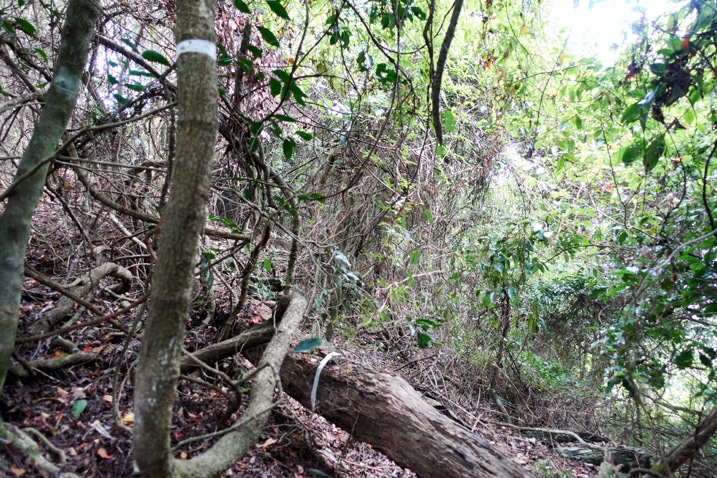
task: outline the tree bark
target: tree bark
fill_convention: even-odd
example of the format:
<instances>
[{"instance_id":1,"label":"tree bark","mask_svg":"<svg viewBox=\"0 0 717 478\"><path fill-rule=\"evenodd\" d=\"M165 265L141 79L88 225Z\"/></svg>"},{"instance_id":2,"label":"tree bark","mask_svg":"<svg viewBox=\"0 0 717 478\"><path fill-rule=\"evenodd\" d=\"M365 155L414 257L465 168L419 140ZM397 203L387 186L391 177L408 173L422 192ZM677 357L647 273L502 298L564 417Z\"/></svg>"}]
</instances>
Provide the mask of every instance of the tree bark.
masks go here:
<instances>
[{"instance_id":1,"label":"tree bark","mask_svg":"<svg viewBox=\"0 0 717 478\"><path fill-rule=\"evenodd\" d=\"M143 476L177 477L178 470L171 453L170 432L172 414L185 329L185 321L188 316L198 238L205 225L206 207L210 191L210 180L218 123L217 108L218 96L215 58L207 54L193 51L180 54L177 60L178 83L177 156L170 194L163 215L157 263L155 267L147 321L138 368L135 400L134 457ZM176 40L178 45L185 40L196 40L215 43L214 22L214 2L210 0L177 0Z\"/></svg>"},{"instance_id":2,"label":"tree bark","mask_svg":"<svg viewBox=\"0 0 717 478\"><path fill-rule=\"evenodd\" d=\"M372 445L400 465L408 467L420 476L439 476L443 478L484 477L531 477L530 473L495 450L487 441L465 429L430 405L402 378L371 370L342 360L339 365L326 365L321 374L317 394L316 408L318 413L349 432L355 437ZM285 359L281 372L281 378L285 391L304 405L310 407L310 395L319 360L300 354L293 354Z\"/></svg>"},{"instance_id":3,"label":"tree bark","mask_svg":"<svg viewBox=\"0 0 717 478\"><path fill-rule=\"evenodd\" d=\"M31 226L31 219L42 192L50 162L74 110L77 99L95 25L101 13L101 0L69 0L65 22L62 29L60 45L51 84L30 141L17 170L12 186L14 190L8 196L4 211L0 217L0 294L0 383L1 392L7 374L16 336L24 266L24 259Z\"/></svg>"}]
</instances>

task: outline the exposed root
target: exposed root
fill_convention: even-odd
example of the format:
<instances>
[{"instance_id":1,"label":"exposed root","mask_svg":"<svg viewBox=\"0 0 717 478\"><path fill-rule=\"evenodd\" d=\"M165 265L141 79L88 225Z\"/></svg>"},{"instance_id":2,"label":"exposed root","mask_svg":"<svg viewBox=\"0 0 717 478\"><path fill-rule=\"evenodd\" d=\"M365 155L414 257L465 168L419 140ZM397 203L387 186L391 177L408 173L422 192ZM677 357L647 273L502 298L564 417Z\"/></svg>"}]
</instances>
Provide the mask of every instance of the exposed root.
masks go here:
<instances>
[{"instance_id":1,"label":"exposed root","mask_svg":"<svg viewBox=\"0 0 717 478\"><path fill-rule=\"evenodd\" d=\"M0 440L3 446L7 448L14 454L19 456L24 455L28 458L31 464L43 474L52 475L61 475L67 478L80 478L72 473L63 472L62 468L46 458L42 453L37 442L24 431L8 423L0 422ZM49 443L46 437L42 436L37 430L30 429L33 435L40 437L42 442L54 453L58 455L62 464L64 464L64 453Z\"/></svg>"}]
</instances>

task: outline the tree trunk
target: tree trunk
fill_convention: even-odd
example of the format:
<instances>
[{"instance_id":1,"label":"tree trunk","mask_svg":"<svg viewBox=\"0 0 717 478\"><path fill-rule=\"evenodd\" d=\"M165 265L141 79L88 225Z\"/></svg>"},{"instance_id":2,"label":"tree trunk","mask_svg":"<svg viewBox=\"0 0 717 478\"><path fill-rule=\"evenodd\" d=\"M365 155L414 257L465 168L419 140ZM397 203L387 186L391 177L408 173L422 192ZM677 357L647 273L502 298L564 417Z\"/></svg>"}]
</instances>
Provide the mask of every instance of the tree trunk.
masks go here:
<instances>
[{"instance_id":1,"label":"tree trunk","mask_svg":"<svg viewBox=\"0 0 717 478\"><path fill-rule=\"evenodd\" d=\"M282 302L285 307L281 320L258 366L251 397L243 417L207 451L190 460L175 459L172 455L170 433L173 406L179 372L186 319L189 309L198 237L204 226L218 121L216 62L214 56L214 2L210 0L182 0L177 2L177 39L179 56L177 61L178 83L178 114L177 155L170 196L163 214L158 258L154 273L148 318L138 367L135 401L134 456L142 475L150 477L217 477L237 461L255 444L274 405L274 394L278 384L278 371L306 308L307 300L297 294L289 294Z\"/></svg>"},{"instance_id":2,"label":"tree trunk","mask_svg":"<svg viewBox=\"0 0 717 478\"><path fill-rule=\"evenodd\" d=\"M316 408L318 413L349 432L355 437L368 443L402 466L406 466L422 477L439 476L443 478L484 477L528 477L533 475L498 452L485 440L467 430L432 407L402 378L371 370L342 360L338 365L326 365L321 374L317 393ZM310 397L318 360L301 354L293 354L285 359L280 374L285 391L305 406L310 407Z\"/></svg>"},{"instance_id":3,"label":"tree trunk","mask_svg":"<svg viewBox=\"0 0 717 478\"><path fill-rule=\"evenodd\" d=\"M62 29L60 45L51 84L31 139L19 165L12 184L2 195L8 199L0 219L0 301L0 379L0 392L3 386L9 366L17 329L26 248L29 236L32 216L41 195L50 163L75 107L95 25L101 13L101 0L69 0L65 22Z\"/></svg>"},{"instance_id":4,"label":"tree trunk","mask_svg":"<svg viewBox=\"0 0 717 478\"><path fill-rule=\"evenodd\" d=\"M204 227L218 122L217 104L218 100L215 51L199 51L191 48L177 57L178 93L177 142L175 171L172 178L171 193L162 216L158 258L154 273L146 327L138 366L135 401L134 456L143 476L177 477L176 463L171 454L170 429L186 321L189 310L198 238ZM176 38L178 47L186 40L194 40L193 45L213 47L216 40L214 30L214 2L210 0L177 0L177 15Z\"/></svg>"}]
</instances>

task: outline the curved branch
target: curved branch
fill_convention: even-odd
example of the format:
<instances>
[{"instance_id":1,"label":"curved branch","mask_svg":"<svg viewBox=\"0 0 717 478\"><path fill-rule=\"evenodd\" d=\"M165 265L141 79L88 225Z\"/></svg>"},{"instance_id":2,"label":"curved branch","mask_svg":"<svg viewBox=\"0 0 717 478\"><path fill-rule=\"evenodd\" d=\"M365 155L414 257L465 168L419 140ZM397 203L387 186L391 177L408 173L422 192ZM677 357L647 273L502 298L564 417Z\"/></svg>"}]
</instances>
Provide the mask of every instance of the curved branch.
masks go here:
<instances>
[{"instance_id":1,"label":"curved branch","mask_svg":"<svg viewBox=\"0 0 717 478\"><path fill-rule=\"evenodd\" d=\"M232 431L221 438L206 452L188 461L174 460L178 471L178 476L190 477L217 476L243 456L256 442L263 428L269 413L274 404L274 392L277 387L281 390L281 383L278 373L286 355L293 336L300 324L308 302L301 294L291 292L288 297L288 306L282 316L278 327L257 366L255 381L248 406L242 419L232 427Z\"/></svg>"}]
</instances>

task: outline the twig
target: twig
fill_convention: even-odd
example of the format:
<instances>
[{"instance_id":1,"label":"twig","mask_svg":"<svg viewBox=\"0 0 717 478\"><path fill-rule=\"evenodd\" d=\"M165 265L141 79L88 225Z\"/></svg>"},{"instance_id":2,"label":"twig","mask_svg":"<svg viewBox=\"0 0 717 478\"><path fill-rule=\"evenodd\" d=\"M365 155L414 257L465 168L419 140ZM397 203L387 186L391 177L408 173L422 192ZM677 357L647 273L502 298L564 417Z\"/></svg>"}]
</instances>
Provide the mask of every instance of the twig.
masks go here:
<instances>
[{"instance_id":1,"label":"twig","mask_svg":"<svg viewBox=\"0 0 717 478\"><path fill-rule=\"evenodd\" d=\"M52 371L61 369L72 366L97 360L98 355L93 353L78 352L76 353L55 358L35 360L26 363L27 366L34 370L35 369L46 371ZM24 367L23 369L12 368L8 370L10 372L18 377L26 377L29 375Z\"/></svg>"},{"instance_id":2,"label":"twig","mask_svg":"<svg viewBox=\"0 0 717 478\"><path fill-rule=\"evenodd\" d=\"M47 448L59 458L61 464L65 464L67 460L66 456L63 450L60 449L52 444L47 437L44 436L41 432L34 428L30 427L28 428L24 428L23 431L31 434L38 438Z\"/></svg>"},{"instance_id":3,"label":"twig","mask_svg":"<svg viewBox=\"0 0 717 478\"><path fill-rule=\"evenodd\" d=\"M413 364L421 361L430 359L434 358L440 354L438 352L434 354L429 356L424 357L420 357L409 361L397 368L392 371L397 372Z\"/></svg>"},{"instance_id":4,"label":"twig","mask_svg":"<svg viewBox=\"0 0 717 478\"><path fill-rule=\"evenodd\" d=\"M83 134L87 132L94 132L116 127L141 120L164 110L176 106L176 101L169 104L149 111L141 115L124 120L100 125L86 127L79 130L67 140L51 155L39 161L25 173L15 179L0 195L0 202L4 201L18 186L18 185L32 176L40 169L48 163L52 161L63 151L78 138Z\"/></svg>"}]
</instances>

